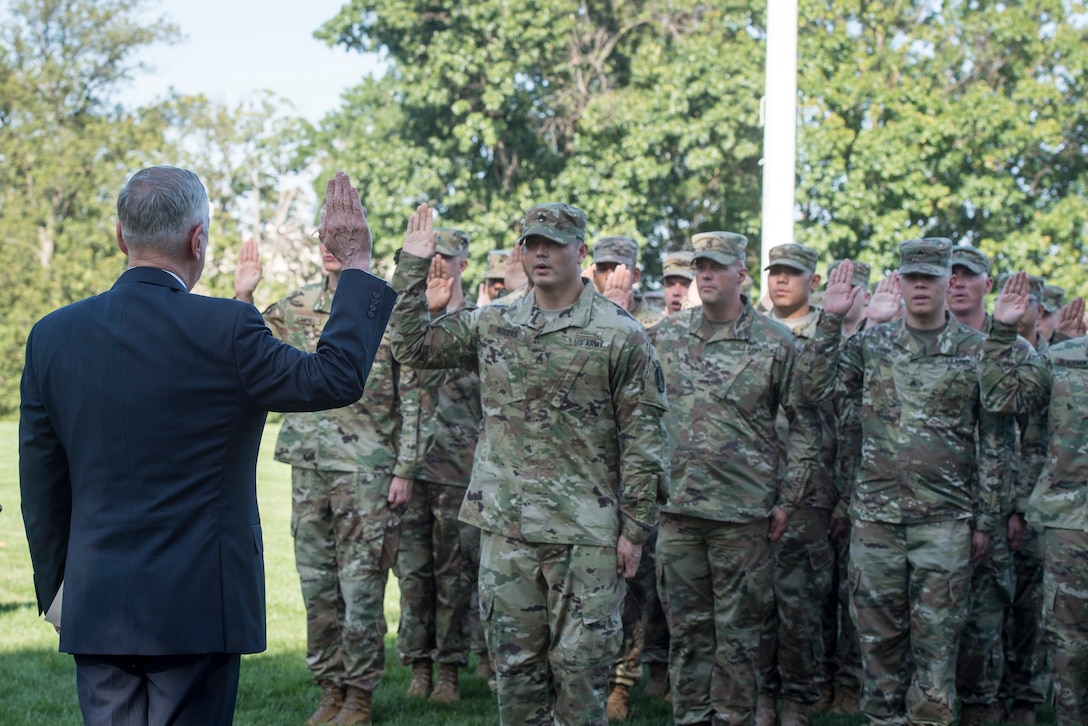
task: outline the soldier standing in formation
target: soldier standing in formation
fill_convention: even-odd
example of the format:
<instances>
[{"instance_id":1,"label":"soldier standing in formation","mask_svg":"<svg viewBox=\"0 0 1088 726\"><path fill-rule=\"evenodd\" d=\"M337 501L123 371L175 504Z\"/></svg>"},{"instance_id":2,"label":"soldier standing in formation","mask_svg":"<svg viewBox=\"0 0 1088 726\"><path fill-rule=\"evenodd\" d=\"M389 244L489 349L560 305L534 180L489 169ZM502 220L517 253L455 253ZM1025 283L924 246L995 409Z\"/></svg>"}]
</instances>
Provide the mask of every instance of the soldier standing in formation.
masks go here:
<instances>
[{"instance_id":1,"label":"soldier standing in formation","mask_svg":"<svg viewBox=\"0 0 1088 726\"><path fill-rule=\"evenodd\" d=\"M692 268L693 253L689 251L678 251L665 254L662 259L663 275L663 291L665 304L664 315L667 316L683 309L685 301L688 297L694 275Z\"/></svg>"},{"instance_id":2,"label":"soldier standing in formation","mask_svg":"<svg viewBox=\"0 0 1088 726\"><path fill-rule=\"evenodd\" d=\"M518 241L532 289L515 302L457 311L431 322L424 293L434 242L430 209L422 204L411 218L393 284L404 291L389 331L394 352L407 366L479 369L484 425L460 519L481 529L480 610L496 682L502 724L604 723L609 670L622 642L621 611L625 578L636 574L643 545L657 521L657 499L667 488L664 378L652 347L639 323L600 295L580 274L586 252L584 213L565 204L552 203L535 206L526 213Z\"/></svg>"},{"instance_id":3,"label":"soldier standing in formation","mask_svg":"<svg viewBox=\"0 0 1088 726\"><path fill-rule=\"evenodd\" d=\"M671 696L676 724L750 724L756 711L760 635L772 605L772 542L779 539L802 504L816 464L816 443L793 405L798 345L786 327L756 312L739 290L745 277L745 236L724 232L710 232L693 236L695 280L703 306L671 314L650 331L664 366L671 407L669 427L672 446L672 487L660 521L657 552L660 594L669 624ZM781 408L790 420L789 464L780 478L775 417Z\"/></svg>"},{"instance_id":4,"label":"soldier standing in formation","mask_svg":"<svg viewBox=\"0 0 1088 726\"><path fill-rule=\"evenodd\" d=\"M402 369L391 355L387 338L383 338L360 402L338 410L286 414L276 445L275 459L292 466L292 506L291 529L307 618L307 664L322 692L322 702L307 723L371 724L372 696L384 677L385 585L398 550L401 509L411 496L412 484L419 471L419 404L414 371ZM301 287L263 312L264 320L276 338L313 353L329 313L342 266L321 242L320 247L326 279ZM262 276L256 241L244 242L235 276L236 299L250 302Z\"/></svg>"},{"instance_id":5,"label":"soldier standing in formation","mask_svg":"<svg viewBox=\"0 0 1088 726\"><path fill-rule=\"evenodd\" d=\"M955 659L967 612L970 584L970 562L985 555L991 532L999 525L1003 451L998 420L980 406L978 368L984 336L951 318L945 308L951 273L951 242L940 238L907 241L901 245L899 275L884 279L868 308L871 323L892 318L902 296L906 317L891 324L871 326L843 343L837 371L839 388L846 393L862 390L863 455L851 504L850 582L864 670L861 710L871 721L886 724L927 723L954 723ZM835 270L825 296L825 313L819 329L817 354L827 355L826 343L838 349L842 321L860 290L851 286L852 266L848 261ZM825 371L813 366L813 376Z\"/></svg>"},{"instance_id":6,"label":"soldier standing in formation","mask_svg":"<svg viewBox=\"0 0 1088 726\"><path fill-rule=\"evenodd\" d=\"M472 369L418 371L422 418L433 430L423 453L421 468L404 514L396 572L401 592L401 614L396 647L402 663L412 666L412 679L406 695L442 703L458 701L459 668L467 664L472 628L471 595L477 584L479 531L457 520L468 482L482 415L479 400L479 378ZM459 310L473 310L476 306L464 297L460 278L467 265L469 237L457 229L436 229L436 251L428 281L427 296L429 312L436 317ZM439 663L438 676L432 692L433 663Z\"/></svg>"},{"instance_id":7,"label":"soldier standing in formation","mask_svg":"<svg viewBox=\"0 0 1088 726\"><path fill-rule=\"evenodd\" d=\"M638 266L639 244L634 238L623 236L610 236L599 239L593 246L593 280L598 292L611 300L630 313L646 328L661 319L662 315L649 307L635 288L640 281L641 272Z\"/></svg>"}]
</instances>

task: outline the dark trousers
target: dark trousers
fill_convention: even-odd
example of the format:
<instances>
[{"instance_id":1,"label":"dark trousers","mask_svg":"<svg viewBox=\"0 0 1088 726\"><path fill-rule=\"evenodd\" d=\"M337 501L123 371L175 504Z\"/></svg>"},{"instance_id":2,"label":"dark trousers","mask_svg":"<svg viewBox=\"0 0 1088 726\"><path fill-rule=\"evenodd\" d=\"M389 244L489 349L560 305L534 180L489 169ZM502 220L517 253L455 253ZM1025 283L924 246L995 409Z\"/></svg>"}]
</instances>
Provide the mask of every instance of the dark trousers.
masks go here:
<instances>
[{"instance_id":1,"label":"dark trousers","mask_svg":"<svg viewBox=\"0 0 1088 726\"><path fill-rule=\"evenodd\" d=\"M91 655L75 654L78 697L85 724L91 726L226 726L232 725L240 672L240 654L212 654L149 656Z\"/></svg>"}]
</instances>

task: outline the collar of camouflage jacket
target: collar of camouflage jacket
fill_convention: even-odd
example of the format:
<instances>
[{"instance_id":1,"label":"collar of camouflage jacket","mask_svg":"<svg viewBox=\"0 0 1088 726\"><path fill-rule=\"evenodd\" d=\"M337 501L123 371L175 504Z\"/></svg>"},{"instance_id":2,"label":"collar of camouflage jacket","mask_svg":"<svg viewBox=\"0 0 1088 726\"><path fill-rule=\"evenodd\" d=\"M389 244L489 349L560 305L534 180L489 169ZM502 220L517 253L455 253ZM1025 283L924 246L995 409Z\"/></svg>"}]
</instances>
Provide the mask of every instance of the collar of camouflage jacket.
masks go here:
<instances>
[{"instance_id":1,"label":"collar of camouflage jacket","mask_svg":"<svg viewBox=\"0 0 1088 726\"><path fill-rule=\"evenodd\" d=\"M509 317L515 323L542 332L552 332L571 327L586 327L590 320L595 289L592 283L583 278L584 287L577 301L568 309L557 315L549 317L542 314L535 303L535 296L532 292L510 304Z\"/></svg>"},{"instance_id":2,"label":"collar of camouflage jacket","mask_svg":"<svg viewBox=\"0 0 1088 726\"><path fill-rule=\"evenodd\" d=\"M957 355L961 344L969 337L979 332L959 322L945 310L946 327L938 336L937 354L945 356ZM900 348L909 352L911 358L920 358L926 356L923 347L906 326L905 317L890 323L893 327L893 339Z\"/></svg>"}]
</instances>

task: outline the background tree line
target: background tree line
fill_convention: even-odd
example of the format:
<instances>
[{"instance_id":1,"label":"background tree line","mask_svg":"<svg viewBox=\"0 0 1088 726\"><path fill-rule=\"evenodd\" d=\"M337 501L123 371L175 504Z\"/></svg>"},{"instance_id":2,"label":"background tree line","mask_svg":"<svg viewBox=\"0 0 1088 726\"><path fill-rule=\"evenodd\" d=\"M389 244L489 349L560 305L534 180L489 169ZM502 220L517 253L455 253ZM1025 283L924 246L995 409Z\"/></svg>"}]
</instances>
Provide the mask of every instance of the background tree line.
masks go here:
<instances>
[{"instance_id":1,"label":"background tree line","mask_svg":"<svg viewBox=\"0 0 1088 726\"><path fill-rule=\"evenodd\" d=\"M363 78L343 96L341 107L314 126L295 116L289 104L268 91L235 108L172 93L149 107L128 108L117 101L119 88L143 69L140 55L151 45L180 39L168 17L144 23L146 0L12 0L0 28L0 282L0 417L17 411L23 344L31 323L52 308L108 288L124 263L114 241L115 195L127 172L151 163L174 163L192 168L206 181L213 206L212 258L198 291L229 296L236 248L246 236L260 238L266 269L259 305L318 272L312 233L325 178L336 169L346 169L359 184L382 261L398 246L407 214L419 201L434 204L442 224L464 228L474 239L469 277L479 276L488 250L512 245L520 212L538 201L561 200L586 209L592 237L620 232L641 239L648 278L660 273L660 252L681 248L694 232L723 228L749 235L752 271L759 265L762 134L758 108L763 89L765 3L677 0L556 2L351 0L315 34L332 45L384 55L387 71L380 78ZM898 242L918 236L946 236L975 244L996 259L1000 270L1024 267L1080 295L1088 292L1084 271L1088 194L1086 184L1088 13L1082 0L1009 0L1003 3L953 0L800 0L797 239L836 257L848 256L890 269Z\"/></svg>"}]
</instances>

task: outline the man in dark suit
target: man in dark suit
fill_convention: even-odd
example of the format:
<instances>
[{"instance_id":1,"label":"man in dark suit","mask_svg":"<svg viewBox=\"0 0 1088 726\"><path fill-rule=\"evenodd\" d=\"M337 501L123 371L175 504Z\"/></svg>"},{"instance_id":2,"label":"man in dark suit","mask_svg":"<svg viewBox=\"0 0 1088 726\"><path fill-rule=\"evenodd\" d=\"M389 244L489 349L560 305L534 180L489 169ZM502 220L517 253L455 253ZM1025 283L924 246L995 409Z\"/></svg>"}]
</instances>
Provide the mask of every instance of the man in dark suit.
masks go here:
<instances>
[{"instance_id":1,"label":"man in dark suit","mask_svg":"<svg viewBox=\"0 0 1088 726\"><path fill-rule=\"evenodd\" d=\"M241 655L266 649L263 545L255 489L256 460L267 411L317 411L358 401L395 299L392 289L369 273L371 242L364 211L347 176L339 172L328 186L322 239L345 268L317 351L310 355L275 340L252 304L189 294L203 271L208 241L209 202L203 185L191 171L155 166L132 175L118 197L117 240L130 265L108 292L62 308L39 321L29 335L21 387L20 472L22 503L39 607L46 611L64 583L60 650L75 654L79 702L87 724L231 724Z\"/></svg>"}]
</instances>

